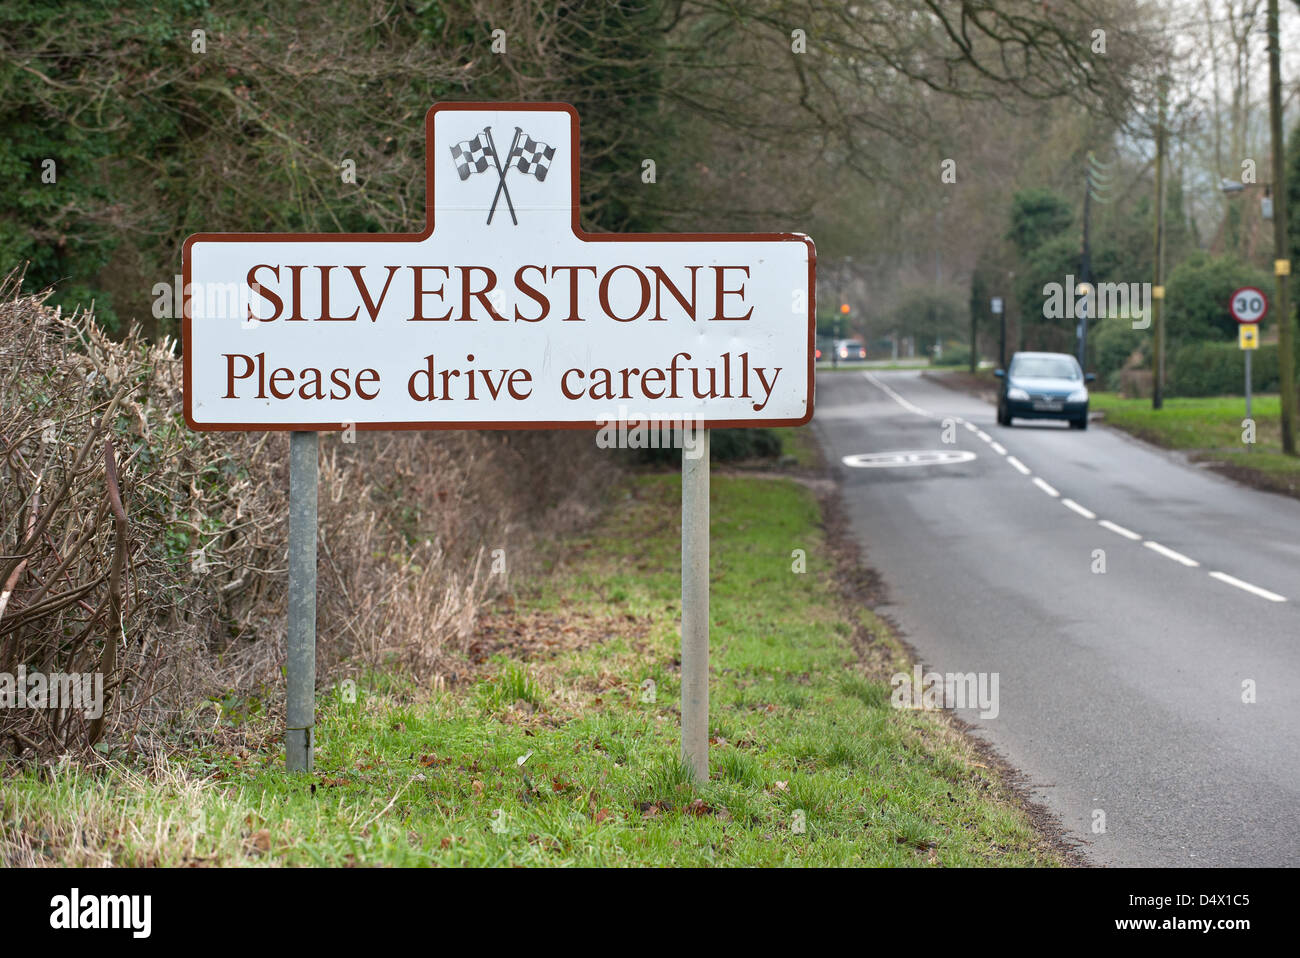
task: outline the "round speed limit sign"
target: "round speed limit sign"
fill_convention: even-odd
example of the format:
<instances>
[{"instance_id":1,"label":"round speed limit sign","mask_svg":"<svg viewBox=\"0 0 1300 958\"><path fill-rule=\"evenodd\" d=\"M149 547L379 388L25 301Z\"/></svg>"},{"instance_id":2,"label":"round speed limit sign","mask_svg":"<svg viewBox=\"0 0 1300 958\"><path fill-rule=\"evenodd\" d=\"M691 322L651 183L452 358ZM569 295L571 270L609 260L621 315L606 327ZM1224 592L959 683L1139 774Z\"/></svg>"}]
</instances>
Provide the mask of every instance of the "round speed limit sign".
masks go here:
<instances>
[{"instance_id":1,"label":"round speed limit sign","mask_svg":"<svg viewBox=\"0 0 1300 958\"><path fill-rule=\"evenodd\" d=\"M1256 287L1246 287L1235 290L1230 299L1230 313L1239 324L1252 324L1257 323L1266 315L1268 308L1268 301L1266 295Z\"/></svg>"}]
</instances>

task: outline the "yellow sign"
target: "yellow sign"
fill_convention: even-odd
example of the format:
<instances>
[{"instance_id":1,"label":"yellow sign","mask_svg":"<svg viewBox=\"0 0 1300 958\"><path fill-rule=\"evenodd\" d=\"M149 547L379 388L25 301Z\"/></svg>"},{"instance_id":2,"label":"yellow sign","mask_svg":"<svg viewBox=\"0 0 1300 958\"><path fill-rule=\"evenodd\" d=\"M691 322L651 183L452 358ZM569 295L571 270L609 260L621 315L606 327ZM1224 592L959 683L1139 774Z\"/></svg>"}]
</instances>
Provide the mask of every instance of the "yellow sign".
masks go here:
<instances>
[{"instance_id":1,"label":"yellow sign","mask_svg":"<svg viewBox=\"0 0 1300 958\"><path fill-rule=\"evenodd\" d=\"M1277 259L1274 264L1275 270L1275 275L1279 276L1290 275L1291 271L1291 262L1287 259Z\"/></svg>"},{"instance_id":2,"label":"yellow sign","mask_svg":"<svg viewBox=\"0 0 1300 958\"><path fill-rule=\"evenodd\" d=\"M1244 350L1254 350L1258 349L1258 324L1241 324L1239 327L1239 347Z\"/></svg>"},{"instance_id":3,"label":"yellow sign","mask_svg":"<svg viewBox=\"0 0 1300 958\"><path fill-rule=\"evenodd\" d=\"M1152 298L1162 300L1165 298L1165 286L1153 286L1152 291Z\"/></svg>"}]
</instances>

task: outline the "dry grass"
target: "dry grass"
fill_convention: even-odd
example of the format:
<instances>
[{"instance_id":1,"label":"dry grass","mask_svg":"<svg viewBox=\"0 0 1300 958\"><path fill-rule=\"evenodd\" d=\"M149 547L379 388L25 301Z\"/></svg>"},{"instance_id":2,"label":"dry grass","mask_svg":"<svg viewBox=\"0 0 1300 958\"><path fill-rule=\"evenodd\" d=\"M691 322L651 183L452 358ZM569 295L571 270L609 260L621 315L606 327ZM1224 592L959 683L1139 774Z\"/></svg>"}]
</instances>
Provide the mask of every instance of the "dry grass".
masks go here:
<instances>
[{"instance_id":1,"label":"dry grass","mask_svg":"<svg viewBox=\"0 0 1300 958\"><path fill-rule=\"evenodd\" d=\"M180 362L172 343L148 344L134 332L119 342L104 335L87 312L67 317L22 290L13 274L0 287L0 581L0 671L101 672L114 695L102 728L71 711L0 709L0 752L53 754L103 741L145 743L191 726L208 697L261 693L278 684L284 656L288 483L286 434L193 433L182 422ZM585 433L457 433L323 435L320 456L318 662L322 682L340 671L369 666L402 669L420 676L453 670L463 658L484 599L507 590L510 577L528 563L532 542L584 521L612 469ZM492 573L496 549L508 572Z\"/></svg>"}]
</instances>

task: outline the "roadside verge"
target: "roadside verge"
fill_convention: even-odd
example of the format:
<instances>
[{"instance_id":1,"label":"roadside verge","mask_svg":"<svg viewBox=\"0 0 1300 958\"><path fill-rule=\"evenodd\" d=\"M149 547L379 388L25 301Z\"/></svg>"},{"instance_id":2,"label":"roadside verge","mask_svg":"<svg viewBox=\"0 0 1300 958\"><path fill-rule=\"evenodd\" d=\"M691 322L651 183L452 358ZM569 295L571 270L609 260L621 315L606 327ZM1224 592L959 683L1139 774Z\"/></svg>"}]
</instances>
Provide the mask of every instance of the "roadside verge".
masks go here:
<instances>
[{"instance_id":1,"label":"roadside verge","mask_svg":"<svg viewBox=\"0 0 1300 958\"><path fill-rule=\"evenodd\" d=\"M674 473L637 473L618 486L605 516L588 534L555 543L551 567L492 608L474 638L484 672L445 690L422 688L382 675L358 676L355 701L335 690L322 692L316 775L296 779L283 774L277 717L226 710L208 734L148 768L35 770L6 780L0 834L0 859L8 864L563 865L1055 865L1067 860L1059 844L1041 834L1003 774L945 714L892 708L889 674L907 668L907 655L886 624L845 594L845 554L829 541L817 497L802 470L791 477L715 475L713 486L711 779L693 786L678 760L679 477Z\"/></svg>"}]
</instances>

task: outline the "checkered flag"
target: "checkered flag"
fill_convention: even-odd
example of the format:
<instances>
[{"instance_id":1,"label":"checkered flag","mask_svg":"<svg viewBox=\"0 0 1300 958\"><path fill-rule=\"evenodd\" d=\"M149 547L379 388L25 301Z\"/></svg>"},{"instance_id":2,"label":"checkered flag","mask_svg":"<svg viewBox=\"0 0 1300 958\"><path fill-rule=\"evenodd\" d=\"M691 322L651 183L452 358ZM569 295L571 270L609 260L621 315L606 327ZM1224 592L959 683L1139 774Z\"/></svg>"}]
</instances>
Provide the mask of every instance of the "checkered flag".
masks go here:
<instances>
[{"instance_id":1,"label":"checkered flag","mask_svg":"<svg viewBox=\"0 0 1300 958\"><path fill-rule=\"evenodd\" d=\"M465 181L471 174L484 172L491 167L495 156L490 140L486 140L484 132L470 140L458 142L450 147L460 180Z\"/></svg>"},{"instance_id":2,"label":"checkered flag","mask_svg":"<svg viewBox=\"0 0 1300 958\"><path fill-rule=\"evenodd\" d=\"M526 174L530 173L539 181L544 181L555 153L555 148L544 143L534 140L525 134L518 138L507 163L507 169L514 167Z\"/></svg>"}]
</instances>

